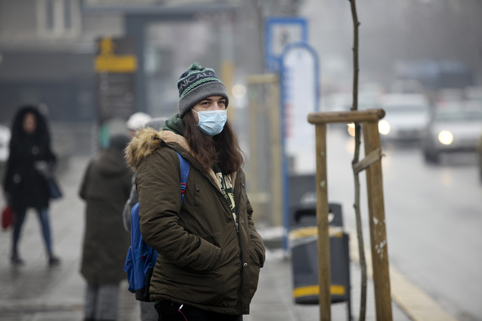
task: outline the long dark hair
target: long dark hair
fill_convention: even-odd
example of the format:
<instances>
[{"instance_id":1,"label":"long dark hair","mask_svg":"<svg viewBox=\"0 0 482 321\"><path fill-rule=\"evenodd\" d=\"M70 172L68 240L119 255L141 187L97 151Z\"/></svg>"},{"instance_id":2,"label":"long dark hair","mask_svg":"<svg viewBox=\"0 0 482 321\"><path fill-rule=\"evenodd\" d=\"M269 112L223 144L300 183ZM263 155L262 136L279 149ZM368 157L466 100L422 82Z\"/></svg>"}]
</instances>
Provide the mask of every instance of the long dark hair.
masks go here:
<instances>
[{"instance_id":1,"label":"long dark hair","mask_svg":"<svg viewBox=\"0 0 482 321\"><path fill-rule=\"evenodd\" d=\"M29 135L23 130L23 123L26 115L30 113L34 115L36 123L36 128L32 135L29 136L38 143L43 144L50 145L50 134L48 128L47 123L44 117L36 106L32 105L25 105L20 107L20 108L15 115L12 124L11 131L11 135L10 146L12 146L23 140L24 137Z\"/></svg>"},{"instance_id":2,"label":"long dark hair","mask_svg":"<svg viewBox=\"0 0 482 321\"><path fill-rule=\"evenodd\" d=\"M205 134L197 127L195 118L190 109L182 118L185 129L184 135L192 151L196 158L206 170L213 167L213 165L218 164L224 174L227 174L238 171L243 166L244 160L244 155L239 146L238 138L228 120L222 132L215 136L210 136Z\"/></svg>"}]
</instances>

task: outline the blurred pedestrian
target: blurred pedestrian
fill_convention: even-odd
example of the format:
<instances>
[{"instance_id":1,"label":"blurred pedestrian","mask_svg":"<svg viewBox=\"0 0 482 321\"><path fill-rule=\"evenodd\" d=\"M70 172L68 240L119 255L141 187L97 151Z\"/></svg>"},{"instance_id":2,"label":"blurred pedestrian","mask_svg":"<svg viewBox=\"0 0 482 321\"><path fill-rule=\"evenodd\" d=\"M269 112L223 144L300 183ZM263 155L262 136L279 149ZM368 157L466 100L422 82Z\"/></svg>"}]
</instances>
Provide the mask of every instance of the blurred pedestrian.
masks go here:
<instances>
[{"instance_id":1,"label":"blurred pedestrian","mask_svg":"<svg viewBox=\"0 0 482 321\"><path fill-rule=\"evenodd\" d=\"M245 187L245 176L242 170L243 156L236 136L225 114L229 99L224 84L217 78L213 70L194 63L180 78L178 85L180 99L178 105L179 113L167 120L161 132L150 128L139 130L127 148L126 153L129 165L136 171L136 181L139 200L140 227L144 240L159 253L150 283L150 295L162 320L224 320L242 320L242 314L249 314L249 305L257 287L260 268L264 265L265 251L263 242L256 230L252 217L253 210L247 197ZM180 173L180 155L191 164L183 202L181 202Z\"/></svg>"},{"instance_id":2,"label":"blurred pedestrian","mask_svg":"<svg viewBox=\"0 0 482 321\"><path fill-rule=\"evenodd\" d=\"M135 172L133 176L131 191L129 198L125 205L123 213L124 225L126 230L130 233L130 227L131 211L135 204L138 203L138 196L135 181ZM146 123L144 127L148 127L156 130L161 130L167 118L163 117L158 117L152 119Z\"/></svg>"},{"instance_id":3,"label":"blurred pedestrian","mask_svg":"<svg viewBox=\"0 0 482 321\"><path fill-rule=\"evenodd\" d=\"M110 138L109 147L103 150L90 162L84 175L79 194L86 203L85 218L85 227L81 265L81 273L87 283L85 302L85 320L117 320L119 282L127 278L123 268L130 243L130 236L123 227L122 210L129 196L132 173L126 164L123 152L129 141L129 137L125 135L115 135Z\"/></svg>"},{"instance_id":4,"label":"blurred pedestrian","mask_svg":"<svg viewBox=\"0 0 482 321\"><path fill-rule=\"evenodd\" d=\"M135 173L133 177L131 190L129 198L125 205L123 213L124 225L125 228L129 233L130 231L131 210L138 201L138 196L136 187L135 182ZM144 302L140 301L140 309L141 321L158 321L158 315L156 309L155 311L154 302ZM167 118L160 117L151 119L145 126L152 128L156 130L160 130Z\"/></svg>"},{"instance_id":5,"label":"blurred pedestrian","mask_svg":"<svg viewBox=\"0 0 482 321\"><path fill-rule=\"evenodd\" d=\"M4 191L7 202L15 214L15 222L12 237L11 262L14 265L22 265L24 262L19 253L19 243L21 232L26 216L27 210L31 208L36 210L42 229L42 233L47 254L48 263L53 266L60 263L59 257L54 256L49 218L49 202L50 198L48 182L45 176L45 171L52 171L57 160L50 147L50 135L46 120L37 107L32 105L27 105L20 108L14 117L11 129L11 137L9 145L9 154L4 181Z\"/></svg>"},{"instance_id":6,"label":"blurred pedestrian","mask_svg":"<svg viewBox=\"0 0 482 321\"><path fill-rule=\"evenodd\" d=\"M138 130L144 127L152 118L151 116L145 113L141 112L136 112L130 116L126 123L129 130L130 137L132 138Z\"/></svg>"}]
</instances>

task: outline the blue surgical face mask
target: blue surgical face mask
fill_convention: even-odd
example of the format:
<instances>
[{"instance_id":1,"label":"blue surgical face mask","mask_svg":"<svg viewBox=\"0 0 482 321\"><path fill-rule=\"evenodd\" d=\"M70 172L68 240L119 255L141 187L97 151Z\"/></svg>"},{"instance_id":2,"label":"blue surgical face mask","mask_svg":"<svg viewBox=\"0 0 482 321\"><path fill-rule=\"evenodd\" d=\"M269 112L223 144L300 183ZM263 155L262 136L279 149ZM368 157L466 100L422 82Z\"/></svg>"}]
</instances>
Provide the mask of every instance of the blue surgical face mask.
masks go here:
<instances>
[{"instance_id":1,"label":"blue surgical face mask","mask_svg":"<svg viewBox=\"0 0 482 321\"><path fill-rule=\"evenodd\" d=\"M199 120L198 127L206 134L210 136L214 136L218 134L222 131L227 120L227 114L226 110L222 110L204 111L196 112L193 108L193 111L197 113Z\"/></svg>"}]
</instances>

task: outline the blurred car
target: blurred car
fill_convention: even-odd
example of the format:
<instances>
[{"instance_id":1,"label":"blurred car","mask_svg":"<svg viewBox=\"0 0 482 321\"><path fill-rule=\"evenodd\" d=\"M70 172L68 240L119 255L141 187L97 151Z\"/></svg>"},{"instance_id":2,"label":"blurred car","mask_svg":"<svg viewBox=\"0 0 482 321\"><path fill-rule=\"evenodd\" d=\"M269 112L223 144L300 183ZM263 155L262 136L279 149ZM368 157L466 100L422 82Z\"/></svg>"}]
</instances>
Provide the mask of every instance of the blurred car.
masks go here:
<instances>
[{"instance_id":1,"label":"blurred car","mask_svg":"<svg viewBox=\"0 0 482 321\"><path fill-rule=\"evenodd\" d=\"M465 101L457 102L446 103L440 106L435 109L431 120L425 131L422 144L425 161L433 163L438 163L440 154L444 153L461 152L467 151L472 152L476 150L477 141L482 129L482 103L472 103Z\"/></svg>"},{"instance_id":2,"label":"blurred car","mask_svg":"<svg viewBox=\"0 0 482 321\"><path fill-rule=\"evenodd\" d=\"M424 95L418 94L387 94L382 97L381 106L385 111L386 115L379 123L379 130L382 141L416 141L421 139L423 131L426 127L430 119L430 105L428 100Z\"/></svg>"},{"instance_id":3,"label":"blurred car","mask_svg":"<svg viewBox=\"0 0 482 321\"><path fill-rule=\"evenodd\" d=\"M380 96L379 92L373 90L371 91L360 91L358 94L358 110L376 109L380 109ZM355 124L351 123L347 125L347 131L350 136L355 136ZM351 104L345 111L349 111L352 107ZM351 98L350 103L353 99L353 94L351 94Z\"/></svg>"},{"instance_id":4,"label":"blurred car","mask_svg":"<svg viewBox=\"0 0 482 321\"><path fill-rule=\"evenodd\" d=\"M3 163L7 161L9 153L9 143L11 135L10 129L6 126L0 125L0 163Z\"/></svg>"}]
</instances>

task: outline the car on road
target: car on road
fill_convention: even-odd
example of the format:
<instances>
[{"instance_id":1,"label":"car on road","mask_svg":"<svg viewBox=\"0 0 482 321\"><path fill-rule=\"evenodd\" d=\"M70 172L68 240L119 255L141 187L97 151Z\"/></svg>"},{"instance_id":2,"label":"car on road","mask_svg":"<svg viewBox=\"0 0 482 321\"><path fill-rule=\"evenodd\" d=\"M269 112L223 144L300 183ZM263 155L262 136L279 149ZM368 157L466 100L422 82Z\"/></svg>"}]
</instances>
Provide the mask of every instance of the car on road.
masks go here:
<instances>
[{"instance_id":1,"label":"car on road","mask_svg":"<svg viewBox=\"0 0 482 321\"><path fill-rule=\"evenodd\" d=\"M330 95L326 101L324 111L339 111L346 112L351 110L353 102L353 93L339 93ZM380 108L380 92L373 90L368 90L364 91L360 91L358 94L358 110L362 111L370 109L376 109ZM347 133L351 136L354 136L355 127L353 123L348 124L348 128L344 125L341 126L347 129Z\"/></svg>"},{"instance_id":2,"label":"car on road","mask_svg":"<svg viewBox=\"0 0 482 321\"><path fill-rule=\"evenodd\" d=\"M437 106L432 115L430 122L425 130L422 145L425 161L432 163L439 163L439 157L442 153L465 152L472 152L476 151L477 140L482 130L482 103L463 101L456 102L444 103Z\"/></svg>"},{"instance_id":3,"label":"car on road","mask_svg":"<svg viewBox=\"0 0 482 321\"><path fill-rule=\"evenodd\" d=\"M381 108L385 109L386 115L379 123L379 129L382 141L417 141L421 139L423 131L426 127L430 119L430 105L428 100L423 94L385 94L381 100Z\"/></svg>"}]
</instances>

